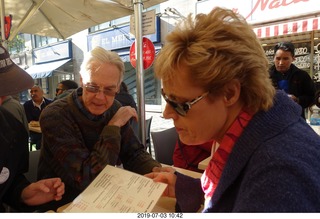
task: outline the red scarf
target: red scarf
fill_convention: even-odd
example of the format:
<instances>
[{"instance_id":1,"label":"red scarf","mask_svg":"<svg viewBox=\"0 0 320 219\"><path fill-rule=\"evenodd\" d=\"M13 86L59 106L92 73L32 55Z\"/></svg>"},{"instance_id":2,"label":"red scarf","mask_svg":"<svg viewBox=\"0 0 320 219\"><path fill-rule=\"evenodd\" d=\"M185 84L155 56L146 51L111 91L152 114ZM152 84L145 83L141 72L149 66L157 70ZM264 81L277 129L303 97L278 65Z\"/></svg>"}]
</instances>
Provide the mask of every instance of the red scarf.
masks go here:
<instances>
[{"instance_id":1,"label":"red scarf","mask_svg":"<svg viewBox=\"0 0 320 219\"><path fill-rule=\"evenodd\" d=\"M243 130L247 125L253 116L246 112L242 111L235 120L229 129L224 136L217 151L214 153L206 169L201 178L202 188L205 194L206 201L210 200L217 186L223 170L228 158L229 154L230 154L235 143L241 134Z\"/></svg>"}]
</instances>

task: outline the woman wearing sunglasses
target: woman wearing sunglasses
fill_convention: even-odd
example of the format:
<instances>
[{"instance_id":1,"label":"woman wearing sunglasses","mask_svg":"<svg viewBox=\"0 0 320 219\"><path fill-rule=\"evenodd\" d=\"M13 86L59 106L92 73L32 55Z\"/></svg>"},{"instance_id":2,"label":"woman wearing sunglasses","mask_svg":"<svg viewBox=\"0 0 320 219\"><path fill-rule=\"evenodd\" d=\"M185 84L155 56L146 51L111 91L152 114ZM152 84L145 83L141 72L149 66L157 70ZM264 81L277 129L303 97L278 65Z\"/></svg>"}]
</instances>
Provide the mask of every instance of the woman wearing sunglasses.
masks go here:
<instances>
[{"instance_id":1,"label":"woman wearing sunglasses","mask_svg":"<svg viewBox=\"0 0 320 219\"><path fill-rule=\"evenodd\" d=\"M203 212L320 212L320 138L301 117L301 107L293 101L282 91L275 91L269 78L267 58L254 32L244 19L230 10L215 8L208 15L200 14L193 20L191 16L167 36L165 45L159 54L154 65L156 74L163 82L162 94L167 104L163 113L165 119L172 119L182 142L189 145L197 145L214 139L218 147L201 178L196 179L183 175L168 168L162 172L155 172L145 175L155 180L169 184L164 195L175 197L182 212L196 212L203 205Z\"/></svg>"}]
</instances>

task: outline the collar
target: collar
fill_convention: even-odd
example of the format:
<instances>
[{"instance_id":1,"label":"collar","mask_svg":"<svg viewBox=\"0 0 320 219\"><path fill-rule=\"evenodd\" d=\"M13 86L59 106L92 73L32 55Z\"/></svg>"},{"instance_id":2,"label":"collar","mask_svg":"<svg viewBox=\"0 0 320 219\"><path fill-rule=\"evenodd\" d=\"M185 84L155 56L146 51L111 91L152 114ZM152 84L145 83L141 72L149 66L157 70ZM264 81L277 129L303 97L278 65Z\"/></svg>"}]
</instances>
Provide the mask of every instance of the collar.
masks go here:
<instances>
[{"instance_id":1,"label":"collar","mask_svg":"<svg viewBox=\"0 0 320 219\"><path fill-rule=\"evenodd\" d=\"M39 105L35 102L32 100L32 102L34 106L35 107L39 108L41 111L41 106L45 101L43 97L42 100L40 104Z\"/></svg>"}]
</instances>

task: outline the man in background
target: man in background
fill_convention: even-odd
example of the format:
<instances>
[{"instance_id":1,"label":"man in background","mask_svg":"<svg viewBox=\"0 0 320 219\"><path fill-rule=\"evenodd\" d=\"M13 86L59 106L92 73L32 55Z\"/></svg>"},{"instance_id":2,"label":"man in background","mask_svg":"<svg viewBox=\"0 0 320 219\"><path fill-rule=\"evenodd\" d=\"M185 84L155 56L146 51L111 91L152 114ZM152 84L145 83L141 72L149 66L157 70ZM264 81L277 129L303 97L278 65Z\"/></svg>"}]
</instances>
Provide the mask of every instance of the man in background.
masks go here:
<instances>
[{"instance_id":1,"label":"man in background","mask_svg":"<svg viewBox=\"0 0 320 219\"><path fill-rule=\"evenodd\" d=\"M74 81L70 80L63 80L65 81L61 81L57 86L56 91L56 97L53 99L56 100L65 97L73 91L73 90L78 88L78 84Z\"/></svg>"},{"instance_id":2,"label":"man in background","mask_svg":"<svg viewBox=\"0 0 320 219\"><path fill-rule=\"evenodd\" d=\"M295 59L295 51L294 45L290 42L282 42L277 44L274 48L274 65L270 69L270 76L272 80L274 88L285 91L292 100L299 104L302 108L302 112L301 116L305 119L305 109L310 106L313 102L315 97L315 91L316 93L315 85L311 78L307 72L302 70L297 67L292 63Z\"/></svg>"},{"instance_id":3,"label":"man in background","mask_svg":"<svg viewBox=\"0 0 320 219\"><path fill-rule=\"evenodd\" d=\"M30 90L31 100L26 101L23 106L27 117L28 123L32 123L35 124L39 122L39 118L42 111L46 106L53 102L51 99L48 99L44 97L44 93L42 88L38 85L34 85ZM42 135L43 134L30 131L30 137L31 143L35 143L36 145L36 149L39 150L41 146L41 141Z\"/></svg>"},{"instance_id":4,"label":"man in background","mask_svg":"<svg viewBox=\"0 0 320 219\"><path fill-rule=\"evenodd\" d=\"M7 110L14 115L14 117L20 121L25 127L27 131L29 131L27 118L23 107L18 100L14 99L13 97L9 95L10 96L4 96L3 99L2 106Z\"/></svg>"}]
</instances>

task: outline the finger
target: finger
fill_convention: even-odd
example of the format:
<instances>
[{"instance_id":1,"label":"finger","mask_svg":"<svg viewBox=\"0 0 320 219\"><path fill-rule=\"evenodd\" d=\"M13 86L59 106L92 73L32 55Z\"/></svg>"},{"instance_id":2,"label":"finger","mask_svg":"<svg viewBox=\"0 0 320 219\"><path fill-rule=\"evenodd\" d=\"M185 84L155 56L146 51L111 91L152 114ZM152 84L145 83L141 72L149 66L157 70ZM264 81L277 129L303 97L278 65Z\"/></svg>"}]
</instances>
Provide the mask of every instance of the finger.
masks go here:
<instances>
[{"instance_id":1,"label":"finger","mask_svg":"<svg viewBox=\"0 0 320 219\"><path fill-rule=\"evenodd\" d=\"M162 168L163 167L155 167L151 170L154 172L160 172Z\"/></svg>"},{"instance_id":2,"label":"finger","mask_svg":"<svg viewBox=\"0 0 320 219\"><path fill-rule=\"evenodd\" d=\"M145 176L152 179L155 177L155 173L153 172L143 175Z\"/></svg>"},{"instance_id":3,"label":"finger","mask_svg":"<svg viewBox=\"0 0 320 219\"><path fill-rule=\"evenodd\" d=\"M46 193L50 192L50 186L49 188L46 184L46 180L42 180L37 182L38 187L41 191Z\"/></svg>"}]
</instances>

